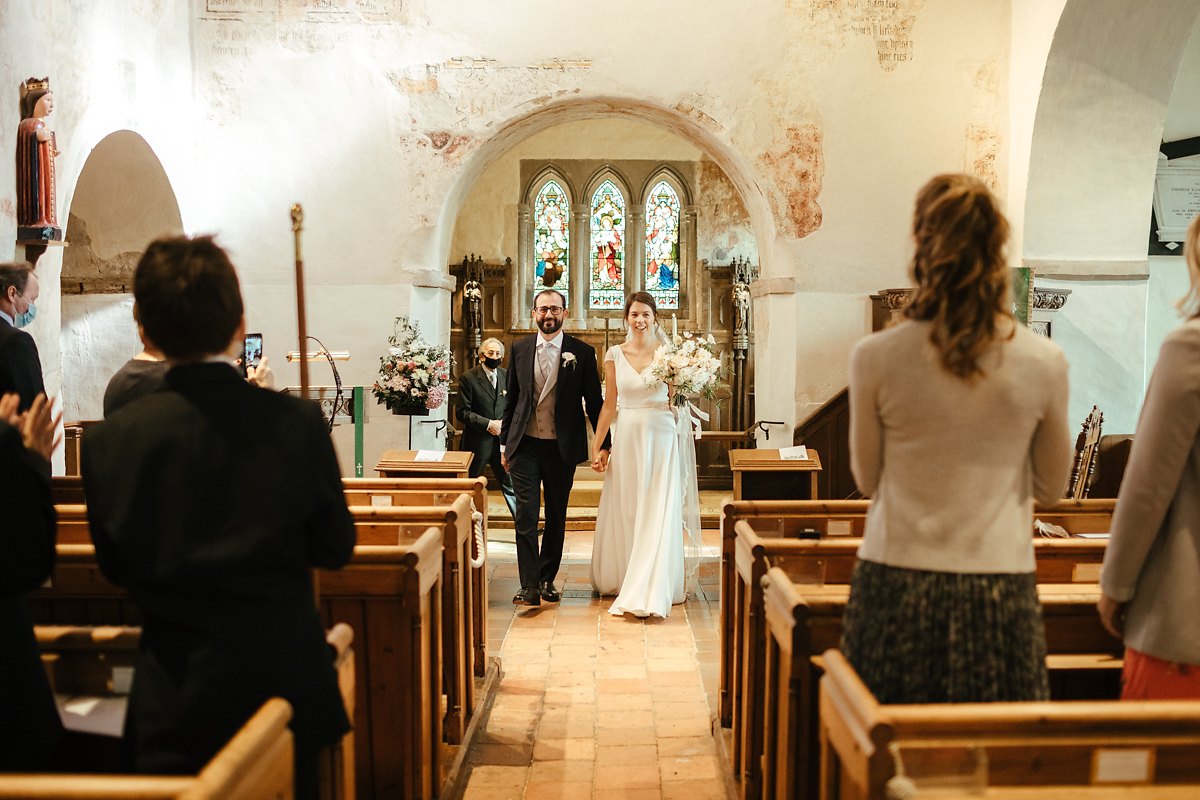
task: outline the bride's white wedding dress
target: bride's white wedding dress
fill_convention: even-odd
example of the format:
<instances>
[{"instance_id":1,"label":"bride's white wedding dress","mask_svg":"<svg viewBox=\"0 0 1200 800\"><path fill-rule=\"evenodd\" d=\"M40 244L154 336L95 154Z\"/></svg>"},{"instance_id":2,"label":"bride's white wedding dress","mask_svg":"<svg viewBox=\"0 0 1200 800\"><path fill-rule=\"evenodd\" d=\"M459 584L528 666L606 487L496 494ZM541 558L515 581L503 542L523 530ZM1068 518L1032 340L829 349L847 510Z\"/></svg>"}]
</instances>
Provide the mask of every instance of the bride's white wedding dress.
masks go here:
<instances>
[{"instance_id":1,"label":"bride's white wedding dress","mask_svg":"<svg viewBox=\"0 0 1200 800\"><path fill-rule=\"evenodd\" d=\"M663 382L647 388L641 375L630 365L619 345L609 349L604 359L615 361L618 413L613 429L612 447L599 506L591 567L592 586L603 595L617 595L609 613L667 617L671 605L685 601L685 578L683 517L684 493L680 446L675 416L668 404L668 389Z\"/></svg>"}]
</instances>

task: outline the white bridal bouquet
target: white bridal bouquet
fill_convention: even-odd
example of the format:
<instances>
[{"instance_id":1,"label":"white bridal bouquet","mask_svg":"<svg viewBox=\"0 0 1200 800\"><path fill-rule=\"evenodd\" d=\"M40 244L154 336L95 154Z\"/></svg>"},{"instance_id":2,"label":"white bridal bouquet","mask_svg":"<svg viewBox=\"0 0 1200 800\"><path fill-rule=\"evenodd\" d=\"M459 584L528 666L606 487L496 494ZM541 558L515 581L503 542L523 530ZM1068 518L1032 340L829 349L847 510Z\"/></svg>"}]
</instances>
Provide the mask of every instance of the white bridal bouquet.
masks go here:
<instances>
[{"instance_id":1,"label":"white bridal bouquet","mask_svg":"<svg viewBox=\"0 0 1200 800\"><path fill-rule=\"evenodd\" d=\"M653 359L643 375L647 386L653 386L660 381L667 383L673 390L672 403L677 406L685 406L689 395L700 394L710 399L715 396L721 370L721 360L713 351L715 341L712 335L702 338L686 333L671 335L669 343L661 345L655 352Z\"/></svg>"}]
</instances>

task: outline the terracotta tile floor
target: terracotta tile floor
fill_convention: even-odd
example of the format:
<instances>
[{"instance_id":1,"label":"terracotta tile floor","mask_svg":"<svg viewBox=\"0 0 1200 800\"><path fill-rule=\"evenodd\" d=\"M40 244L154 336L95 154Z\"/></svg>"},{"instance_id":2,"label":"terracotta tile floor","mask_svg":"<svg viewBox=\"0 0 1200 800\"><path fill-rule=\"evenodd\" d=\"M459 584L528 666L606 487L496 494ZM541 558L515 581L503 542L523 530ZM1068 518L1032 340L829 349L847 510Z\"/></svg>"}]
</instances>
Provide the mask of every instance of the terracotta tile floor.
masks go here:
<instances>
[{"instance_id":1,"label":"terracotta tile floor","mask_svg":"<svg viewBox=\"0 0 1200 800\"><path fill-rule=\"evenodd\" d=\"M718 600L719 532L706 530L700 590L664 620L612 617L606 610L611 600L591 596L589 577L592 532L569 532L557 584L564 593L562 603L518 610L510 602L519 587L514 545L493 543L489 547L489 649L502 660L502 676L492 706L467 760L463 797L467 800L526 800L596 798L685 798L689 800L726 800L726 789L711 731L718 677Z\"/></svg>"}]
</instances>

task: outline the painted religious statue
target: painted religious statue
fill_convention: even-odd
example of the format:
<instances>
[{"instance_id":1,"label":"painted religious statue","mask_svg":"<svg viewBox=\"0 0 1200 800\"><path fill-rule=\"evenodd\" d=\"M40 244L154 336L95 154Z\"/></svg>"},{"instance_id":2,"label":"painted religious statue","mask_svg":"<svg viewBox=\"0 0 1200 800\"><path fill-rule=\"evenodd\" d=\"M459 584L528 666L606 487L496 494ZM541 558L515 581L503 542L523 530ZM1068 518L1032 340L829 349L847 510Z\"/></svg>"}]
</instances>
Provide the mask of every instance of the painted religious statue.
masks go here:
<instances>
[{"instance_id":1,"label":"painted religious statue","mask_svg":"<svg viewBox=\"0 0 1200 800\"><path fill-rule=\"evenodd\" d=\"M17 157L17 219L19 240L62 241L62 232L57 222L55 183L55 157L59 154L54 134L47 126L46 119L53 110L54 104L48 78L37 79L31 77L21 85L21 109L22 117L18 130Z\"/></svg>"}]
</instances>

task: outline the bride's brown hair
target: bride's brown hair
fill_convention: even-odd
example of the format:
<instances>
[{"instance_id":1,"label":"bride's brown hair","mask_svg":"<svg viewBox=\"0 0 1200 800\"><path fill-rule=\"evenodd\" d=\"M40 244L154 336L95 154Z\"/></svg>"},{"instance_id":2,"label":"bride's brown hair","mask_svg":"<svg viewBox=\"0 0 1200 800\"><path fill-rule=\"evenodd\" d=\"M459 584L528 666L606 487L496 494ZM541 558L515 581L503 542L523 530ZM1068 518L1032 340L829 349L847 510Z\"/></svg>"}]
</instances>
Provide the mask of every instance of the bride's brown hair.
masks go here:
<instances>
[{"instance_id":1,"label":"bride's brown hair","mask_svg":"<svg viewBox=\"0 0 1200 800\"><path fill-rule=\"evenodd\" d=\"M650 307L654 315L655 320L657 320L657 308L655 298L649 292L643 291L638 291L632 293L628 296L624 306L623 319L627 319L631 307L634 302L640 302Z\"/></svg>"},{"instance_id":2,"label":"bride's brown hair","mask_svg":"<svg viewBox=\"0 0 1200 800\"><path fill-rule=\"evenodd\" d=\"M944 174L931 179L918 193L914 211L913 230L915 249L911 270L918 289L903 313L907 318L932 322L931 341L939 352L943 367L956 376L970 380L984 373L978 359L991 343L1001 337L1000 320L1012 318L1009 303L1009 275L1004 252L1010 229L993 195L979 179L965 174ZM1006 338L1011 338L1016 328L1006 324Z\"/></svg>"}]
</instances>

